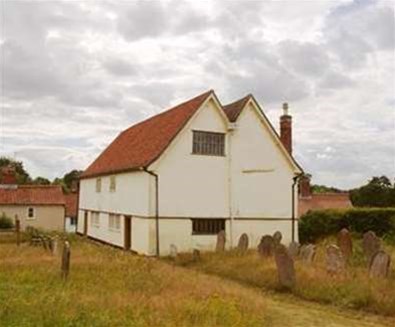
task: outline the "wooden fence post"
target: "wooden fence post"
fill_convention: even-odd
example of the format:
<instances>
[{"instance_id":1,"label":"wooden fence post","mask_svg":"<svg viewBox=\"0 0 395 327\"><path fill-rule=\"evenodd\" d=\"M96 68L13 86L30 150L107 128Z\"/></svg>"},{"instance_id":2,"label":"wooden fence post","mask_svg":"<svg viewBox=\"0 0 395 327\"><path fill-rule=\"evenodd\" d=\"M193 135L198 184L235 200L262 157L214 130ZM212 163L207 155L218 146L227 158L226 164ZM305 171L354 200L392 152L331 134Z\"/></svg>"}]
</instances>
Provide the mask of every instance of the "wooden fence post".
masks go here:
<instances>
[{"instance_id":1,"label":"wooden fence post","mask_svg":"<svg viewBox=\"0 0 395 327\"><path fill-rule=\"evenodd\" d=\"M65 241L64 244L62 257L61 272L63 280L67 280L69 274L70 262L70 245L68 241Z\"/></svg>"},{"instance_id":2,"label":"wooden fence post","mask_svg":"<svg viewBox=\"0 0 395 327\"><path fill-rule=\"evenodd\" d=\"M20 221L17 214L16 216L15 214L15 224L16 240L17 246L20 246Z\"/></svg>"}]
</instances>

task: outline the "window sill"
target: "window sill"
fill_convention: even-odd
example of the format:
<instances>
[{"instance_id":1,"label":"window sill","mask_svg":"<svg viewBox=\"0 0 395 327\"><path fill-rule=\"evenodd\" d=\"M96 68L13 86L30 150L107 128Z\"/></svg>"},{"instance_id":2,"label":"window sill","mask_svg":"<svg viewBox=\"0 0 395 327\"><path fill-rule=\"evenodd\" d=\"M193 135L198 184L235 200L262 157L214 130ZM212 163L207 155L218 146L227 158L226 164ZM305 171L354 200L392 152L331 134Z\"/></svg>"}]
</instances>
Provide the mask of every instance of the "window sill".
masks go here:
<instances>
[{"instance_id":1,"label":"window sill","mask_svg":"<svg viewBox=\"0 0 395 327\"><path fill-rule=\"evenodd\" d=\"M192 236L217 236L218 233L192 233Z\"/></svg>"}]
</instances>

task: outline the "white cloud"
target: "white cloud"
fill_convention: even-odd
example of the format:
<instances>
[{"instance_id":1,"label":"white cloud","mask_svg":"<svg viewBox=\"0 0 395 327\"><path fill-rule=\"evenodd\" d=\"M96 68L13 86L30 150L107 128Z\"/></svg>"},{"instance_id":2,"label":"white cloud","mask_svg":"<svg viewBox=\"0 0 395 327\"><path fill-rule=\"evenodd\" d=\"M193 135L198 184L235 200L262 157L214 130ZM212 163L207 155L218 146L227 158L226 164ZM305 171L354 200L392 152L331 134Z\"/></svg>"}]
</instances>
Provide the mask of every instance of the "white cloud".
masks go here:
<instances>
[{"instance_id":1,"label":"white cloud","mask_svg":"<svg viewBox=\"0 0 395 327\"><path fill-rule=\"evenodd\" d=\"M351 187L361 184L373 175L395 176L395 126L394 7L386 1L278 1L274 2L218 1L207 2L166 0L166 1L101 2L73 1L6 1L4 7L4 22L0 37L1 65L2 115L0 123L0 154L16 154L18 159L23 159L33 175L43 175L51 178L64 174L67 170L85 168L121 130L136 122L209 89L215 89L223 104L253 92L276 127L282 101L288 101L294 118L295 154L306 170L313 173L314 182L343 187Z\"/></svg>"}]
</instances>

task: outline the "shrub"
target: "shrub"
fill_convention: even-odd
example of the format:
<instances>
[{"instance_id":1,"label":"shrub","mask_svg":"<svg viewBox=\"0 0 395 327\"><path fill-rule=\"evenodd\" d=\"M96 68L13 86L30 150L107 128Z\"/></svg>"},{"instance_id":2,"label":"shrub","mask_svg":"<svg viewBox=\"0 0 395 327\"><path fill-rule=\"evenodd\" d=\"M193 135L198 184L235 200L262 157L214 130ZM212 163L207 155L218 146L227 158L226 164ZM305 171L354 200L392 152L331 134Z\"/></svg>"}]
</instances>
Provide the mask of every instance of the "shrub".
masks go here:
<instances>
[{"instance_id":1,"label":"shrub","mask_svg":"<svg viewBox=\"0 0 395 327\"><path fill-rule=\"evenodd\" d=\"M391 241L395 239L395 208L357 208L359 209L339 210L322 210L310 211L301 217L299 223L299 237L301 243L315 242L319 239L332 235L336 233L346 226L350 231L362 234L370 230L375 232L379 236Z\"/></svg>"},{"instance_id":2,"label":"shrub","mask_svg":"<svg viewBox=\"0 0 395 327\"><path fill-rule=\"evenodd\" d=\"M5 213L2 213L0 216L0 229L8 229L13 228L14 225L12 219L6 216Z\"/></svg>"}]
</instances>

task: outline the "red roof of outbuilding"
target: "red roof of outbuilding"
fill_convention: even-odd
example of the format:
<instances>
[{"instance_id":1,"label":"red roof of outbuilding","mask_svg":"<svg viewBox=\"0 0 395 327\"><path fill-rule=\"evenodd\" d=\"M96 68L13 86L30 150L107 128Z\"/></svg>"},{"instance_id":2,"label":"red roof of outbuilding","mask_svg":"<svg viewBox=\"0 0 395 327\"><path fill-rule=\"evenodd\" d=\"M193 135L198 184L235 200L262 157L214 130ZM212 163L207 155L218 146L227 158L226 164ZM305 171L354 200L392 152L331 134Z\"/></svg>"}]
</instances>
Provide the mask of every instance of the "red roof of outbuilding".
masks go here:
<instances>
[{"instance_id":1,"label":"red roof of outbuilding","mask_svg":"<svg viewBox=\"0 0 395 327\"><path fill-rule=\"evenodd\" d=\"M171 142L202 104L209 96L213 92L211 90L162 113L150 118L131 127L122 132L118 136L82 174L81 178L93 177L99 175L132 170L148 166L159 157Z\"/></svg>"},{"instance_id":2,"label":"red roof of outbuilding","mask_svg":"<svg viewBox=\"0 0 395 327\"><path fill-rule=\"evenodd\" d=\"M78 207L77 209L78 203L78 193L72 193L68 194L65 194L64 196L66 208L66 216L69 217L77 217L77 215Z\"/></svg>"},{"instance_id":3,"label":"red roof of outbuilding","mask_svg":"<svg viewBox=\"0 0 395 327\"><path fill-rule=\"evenodd\" d=\"M57 186L27 185L20 185L15 188L0 188L0 205L4 204L13 205L64 205L65 203L64 197L61 186Z\"/></svg>"}]
</instances>

